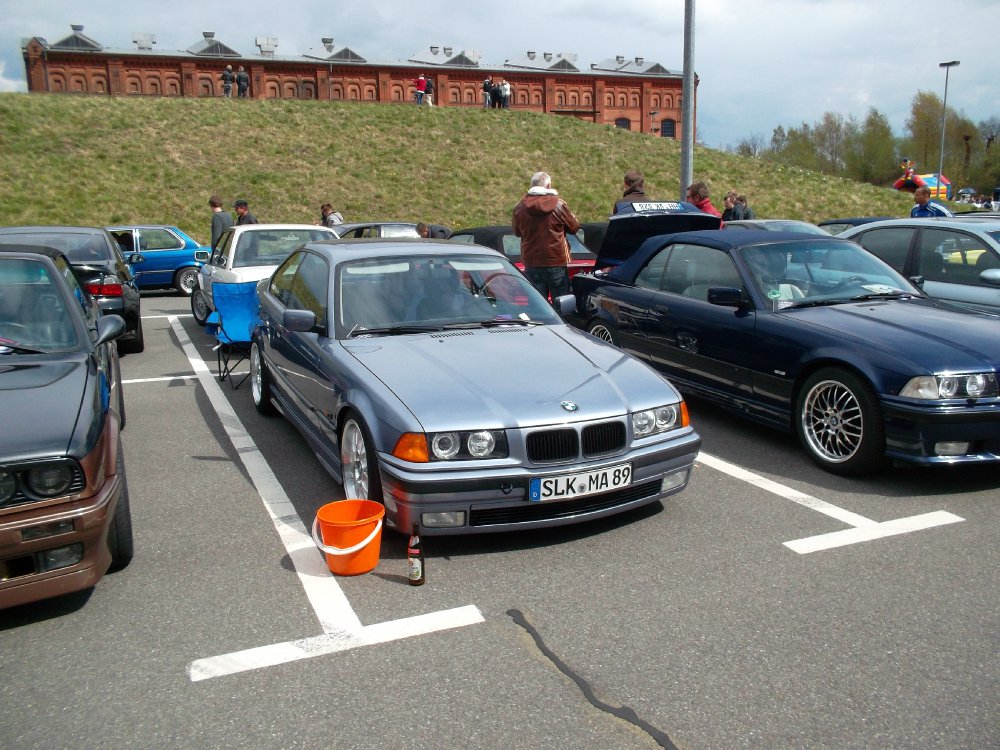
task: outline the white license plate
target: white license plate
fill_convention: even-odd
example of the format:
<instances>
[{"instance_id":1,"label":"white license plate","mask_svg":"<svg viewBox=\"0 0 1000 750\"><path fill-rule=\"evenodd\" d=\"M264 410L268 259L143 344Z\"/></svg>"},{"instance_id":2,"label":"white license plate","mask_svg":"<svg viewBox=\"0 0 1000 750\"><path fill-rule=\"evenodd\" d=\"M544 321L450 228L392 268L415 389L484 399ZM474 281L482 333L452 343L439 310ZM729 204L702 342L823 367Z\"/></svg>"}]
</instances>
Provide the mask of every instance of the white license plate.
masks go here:
<instances>
[{"instance_id":1,"label":"white license plate","mask_svg":"<svg viewBox=\"0 0 1000 750\"><path fill-rule=\"evenodd\" d=\"M532 478L529 483L529 501L536 502L567 500L603 492L627 486L631 483L631 465L627 463L595 471L541 478Z\"/></svg>"}]
</instances>

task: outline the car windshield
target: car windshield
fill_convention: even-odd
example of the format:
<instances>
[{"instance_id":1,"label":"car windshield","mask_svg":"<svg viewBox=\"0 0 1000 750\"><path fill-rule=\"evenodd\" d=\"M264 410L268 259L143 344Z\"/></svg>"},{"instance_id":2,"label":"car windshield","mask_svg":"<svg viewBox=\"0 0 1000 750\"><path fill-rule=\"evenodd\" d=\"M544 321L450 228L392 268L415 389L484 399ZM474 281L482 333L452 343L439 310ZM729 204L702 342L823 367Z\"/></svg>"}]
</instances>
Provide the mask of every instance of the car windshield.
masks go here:
<instances>
[{"instance_id":1,"label":"car windshield","mask_svg":"<svg viewBox=\"0 0 1000 750\"><path fill-rule=\"evenodd\" d=\"M238 239L232 266L238 268L257 266L278 266L294 251L307 242L332 239L336 236L328 230L314 229L274 229L258 230L254 229L241 233Z\"/></svg>"},{"instance_id":2,"label":"car windshield","mask_svg":"<svg viewBox=\"0 0 1000 750\"><path fill-rule=\"evenodd\" d=\"M739 252L750 272L750 278L763 298L771 302L774 309L832 304L857 300L923 295L896 271L853 242L819 242L799 241L760 244L741 248Z\"/></svg>"},{"instance_id":3,"label":"car windshield","mask_svg":"<svg viewBox=\"0 0 1000 750\"><path fill-rule=\"evenodd\" d=\"M340 264L335 283L334 301L337 306L337 338L356 338L361 336L402 334L468 328L554 324L561 321L546 300L503 258L461 255L397 256L373 260L369 259Z\"/></svg>"},{"instance_id":4,"label":"car windshield","mask_svg":"<svg viewBox=\"0 0 1000 750\"><path fill-rule=\"evenodd\" d=\"M0 255L0 356L13 354L47 352L77 348L78 336L65 296L47 265L40 261L20 258L5 258Z\"/></svg>"},{"instance_id":5,"label":"car windshield","mask_svg":"<svg viewBox=\"0 0 1000 750\"><path fill-rule=\"evenodd\" d=\"M110 256L108 244L103 235L76 231L66 231L64 232L46 232L12 233L3 235L3 242L15 243L33 246L40 246L54 248L62 251L74 264L99 263L106 262Z\"/></svg>"}]
</instances>

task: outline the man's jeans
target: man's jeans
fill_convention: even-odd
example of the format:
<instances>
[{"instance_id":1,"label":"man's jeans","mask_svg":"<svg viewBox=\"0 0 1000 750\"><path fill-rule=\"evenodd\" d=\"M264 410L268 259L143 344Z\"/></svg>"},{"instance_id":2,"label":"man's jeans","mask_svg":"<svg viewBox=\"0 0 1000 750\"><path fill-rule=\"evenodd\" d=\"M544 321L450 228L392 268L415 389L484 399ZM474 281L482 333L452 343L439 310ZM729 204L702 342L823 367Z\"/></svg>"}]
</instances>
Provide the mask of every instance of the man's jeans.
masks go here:
<instances>
[{"instance_id":1,"label":"man's jeans","mask_svg":"<svg viewBox=\"0 0 1000 750\"><path fill-rule=\"evenodd\" d=\"M534 287L544 296L550 296L553 302L559 296L570 294L571 290L568 271L564 265L555 267L526 267L524 271L525 276Z\"/></svg>"}]
</instances>

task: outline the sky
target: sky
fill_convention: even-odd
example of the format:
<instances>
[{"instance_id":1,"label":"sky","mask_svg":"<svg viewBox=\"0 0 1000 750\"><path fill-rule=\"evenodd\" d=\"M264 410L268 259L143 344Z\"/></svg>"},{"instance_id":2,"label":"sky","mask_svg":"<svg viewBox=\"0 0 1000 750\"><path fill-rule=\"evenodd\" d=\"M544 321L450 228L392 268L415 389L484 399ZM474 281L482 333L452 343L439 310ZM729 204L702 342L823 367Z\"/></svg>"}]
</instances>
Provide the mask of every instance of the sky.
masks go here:
<instances>
[{"instance_id":1,"label":"sky","mask_svg":"<svg viewBox=\"0 0 1000 750\"><path fill-rule=\"evenodd\" d=\"M944 96L945 72L937 63L959 59L948 75L947 105L975 122L1000 116L1000 68L997 63L1000 0L953 3L889 0L694 0L694 69L699 78L697 122L699 142L718 148L735 147L743 138L762 137L767 142L776 126L793 127L818 122L826 111L862 121L872 106L887 117L896 135L902 135L913 98L920 90ZM0 91L26 91L22 41L38 35L52 44L71 34L70 24L82 24L86 35L108 48L131 49L133 33L154 33L157 51L184 50L202 39L202 31L214 31L218 40L244 54L257 54L256 36L278 37L277 56L295 56L319 45L324 36L376 62L403 60L433 45L481 52L481 65L500 65L530 51L576 54L579 69L614 56L642 57L681 74L684 60L685 0L615 3L608 0L511 0L477 3L466 0L283 0L243 0L224 4L190 0L152 3L147 0L3 0L0 18Z\"/></svg>"}]
</instances>

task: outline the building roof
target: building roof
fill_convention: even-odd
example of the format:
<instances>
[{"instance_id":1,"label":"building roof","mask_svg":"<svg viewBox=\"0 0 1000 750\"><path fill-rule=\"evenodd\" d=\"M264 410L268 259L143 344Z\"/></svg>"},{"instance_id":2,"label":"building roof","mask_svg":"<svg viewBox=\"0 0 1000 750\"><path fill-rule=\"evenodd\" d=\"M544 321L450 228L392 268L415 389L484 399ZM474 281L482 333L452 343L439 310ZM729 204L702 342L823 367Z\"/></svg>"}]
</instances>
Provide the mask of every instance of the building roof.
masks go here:
<instances>
[{"instance_id":1,"label":"building roof","mask_svg":"<svg viewBox=\"0 0 1000 750\"><path fill-rule=\"evenodd\" d=\"M558 53L544 52L540 55L533 51L528 51L523 57L505 61L504 67L543 71L580 72L575 63L578 56L574 53Z\"/></svg>"}]
</instances>

